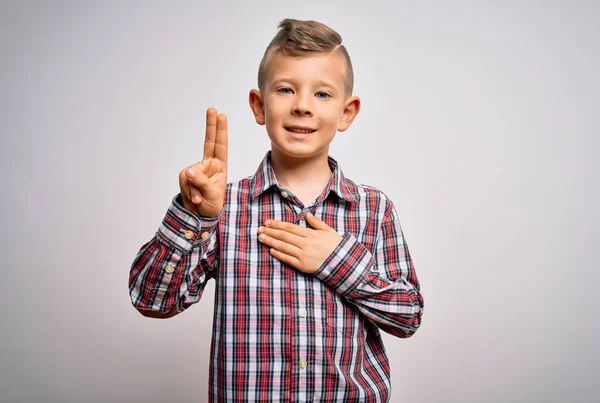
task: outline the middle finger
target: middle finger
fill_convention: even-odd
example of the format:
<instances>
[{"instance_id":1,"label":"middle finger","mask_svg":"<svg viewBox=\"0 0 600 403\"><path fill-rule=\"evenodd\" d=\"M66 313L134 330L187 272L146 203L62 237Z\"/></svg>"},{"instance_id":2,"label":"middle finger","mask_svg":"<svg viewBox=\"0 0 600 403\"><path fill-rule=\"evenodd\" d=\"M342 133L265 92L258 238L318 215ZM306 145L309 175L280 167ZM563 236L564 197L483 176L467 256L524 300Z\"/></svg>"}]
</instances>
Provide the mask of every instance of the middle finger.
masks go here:
<instances>
[{"instance_id":1,"label":"middle finger","mask_svg":"<svg viewBox=\"0 0 600 403\"><path fill-rule=\"evenodd\" d=\"M217 110L211 107L207 109L206 118L206 130L204 146L204 157L203 159L207 160L215 157L215 151L217 132Z\"/></svg>"},{"instance_id":2,"label":"middle finger","mask_svg":"<svg viewBox=\"0 0 600 403\"><path fill-rule=\"evenodd\" d=\"M262 226L257 229L259 234L263 233L273 238L293 245L299 247L302 245L301 243L304 238L294 234L286 231L272 228Z\"/></svg>"},{"instance_id":3,"label":"middle finger","mask_svg":"<svg viewBox=\"0 0 600 403\"><path fill-rule=\"evenodd\" d=\"M301 254L301 250L297 247L291 244L276 239L265 234L260 234L259 237L260 242L277 250L283 253L294 257L299 258Z\"/></svg>"}]
</instances>

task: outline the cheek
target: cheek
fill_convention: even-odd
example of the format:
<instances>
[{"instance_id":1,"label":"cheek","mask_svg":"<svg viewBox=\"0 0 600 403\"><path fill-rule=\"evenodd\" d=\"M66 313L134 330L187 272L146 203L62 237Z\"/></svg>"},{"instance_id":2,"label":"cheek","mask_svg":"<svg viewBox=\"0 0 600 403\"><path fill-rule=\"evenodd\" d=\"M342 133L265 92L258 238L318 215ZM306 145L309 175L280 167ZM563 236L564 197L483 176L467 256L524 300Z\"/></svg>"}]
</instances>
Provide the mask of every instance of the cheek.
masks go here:
<instances>
[{"instance_id":1,"label":"cheek","mask_svg":"<svg viewBox=\"0 0 600 403\"><path fill-rule=\"evenodd\" d=\"M324 120L326 120L329 125L337 127L338 123L341 118L343 114L343 113L339 107L332 107L324 111Z\"/></svg>"},{"instance_id":2,"label":"cheek","mask_svg":"<svg viewBox=\"0 0 600 403\"><path fill-rule=\"evenodd\" d=\"M266 129L269 134L277 132L277 130L281 125L281 121L278 115L272 113L268 114L268 112L265 117L266 117L265 122Z\"/></svg>"},{"instance_id":3,"label":"cheek","mask_svg":"<svg viewBox=\"0 0 600 403\"><path fill-rule=\"evenodd\" d=\"M265 117L268 122L276 122L280 120L283 113L285 109L285 105L281 102L271 102L265 106Z\"/></svg>"},{"instance_id":4,"label":"cheek","mask_svg":"<svg viewBox=\"0 0 600 403\"><path fill-rule=\"evenodd\" d=\"M265 108L265 127L268 135L271 140L274 140L282 124L281 111L276 107L274 108L272 104Z\"/></svg>"}]
</instances>

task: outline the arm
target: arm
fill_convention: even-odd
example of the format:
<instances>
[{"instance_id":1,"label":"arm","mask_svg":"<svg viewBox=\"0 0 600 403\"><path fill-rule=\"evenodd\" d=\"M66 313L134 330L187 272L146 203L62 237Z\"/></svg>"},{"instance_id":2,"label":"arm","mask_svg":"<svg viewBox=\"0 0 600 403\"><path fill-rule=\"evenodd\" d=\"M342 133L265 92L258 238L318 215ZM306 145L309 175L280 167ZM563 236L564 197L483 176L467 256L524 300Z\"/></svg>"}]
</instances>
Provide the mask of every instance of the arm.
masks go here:
<instances>
[{"instance_id":1,"label":"arm","mask_svg":"<svg viewBox=\"0 0 600 403\"><path fill-rule=\"evenodd\" d=\"M218 246L218 229L217 224L222 214L214 218L198 217L186 210L183 205L180 193L173 200L155 236L139 250L130 269L129 282L129 291L133 306L144 316L156 318L168 318L176 315L200 300L208 279L214 276L214 272L219 263Z\"/></svg>"},{"instance_id":2,"label":"arm","mask_svg":"<svg viewBox=\"0 0 600 403\"><path fill-rule=\"evenodd\" d=\"M227 184L227 152L228 148L227 119L225 115L217 113L216 109L208 108L206 118L206 131L203 160L184 169L179 173L180 194L175 197L156 235L140 249L131 267L129 279L129 287L132 304L142 315L157 318L168 318L178 314L200 299L208 279L214 276L214 271L219 265L218 221L222 215Z\"/></svg>"},{"instance_id":3,"label":"arm","mask_svg":"<svg viewBox=\"0 0 600 403\"><path fill-rule=\"evenodd\" d=\"M407 338L413 335L420 325L424 304L423 297L420 292L420 287L409 251L393 204L389 199L373 254L352 235L346 231L341 242L329 257L314 274L319 279L342 295L373 323L386 332L401 338Z\"/></svg>"}]
</instances>

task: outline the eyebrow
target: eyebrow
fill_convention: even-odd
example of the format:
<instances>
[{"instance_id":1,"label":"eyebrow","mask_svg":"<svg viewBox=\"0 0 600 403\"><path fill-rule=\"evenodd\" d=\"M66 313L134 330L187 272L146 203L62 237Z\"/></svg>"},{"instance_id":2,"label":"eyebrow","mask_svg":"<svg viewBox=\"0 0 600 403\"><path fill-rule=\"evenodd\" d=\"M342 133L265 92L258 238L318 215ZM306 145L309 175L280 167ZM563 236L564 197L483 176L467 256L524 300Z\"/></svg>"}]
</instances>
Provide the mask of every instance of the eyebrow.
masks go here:
<instances>
[{"instance_id":1,"label":"eyebrow","mask_svg":"<svg viewBox=\"0 0 600 403\"><path fill-rule=\"evenodd\" d=\"M275 84L279 82L285 82L296 83L297 81L296 79L289 77L279 77L272 81L272 84ZM328 81L321 79L320 78L317 82L318 87L319 86L323 86L328 87L332 89L336 89L336 86L332 83Z\"/></svg>"}]
</instances>

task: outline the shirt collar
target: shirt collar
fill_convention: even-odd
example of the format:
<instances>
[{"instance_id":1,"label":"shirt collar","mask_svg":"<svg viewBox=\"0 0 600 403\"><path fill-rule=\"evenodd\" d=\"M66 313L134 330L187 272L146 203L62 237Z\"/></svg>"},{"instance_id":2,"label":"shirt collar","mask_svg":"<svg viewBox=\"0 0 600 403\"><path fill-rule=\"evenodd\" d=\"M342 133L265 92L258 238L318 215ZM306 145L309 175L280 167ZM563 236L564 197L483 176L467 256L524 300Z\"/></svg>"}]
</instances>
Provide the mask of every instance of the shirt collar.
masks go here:
<instances>
[{"instance_id":1,"label":"shirt collar","mask_svg":"<svg viewBox=\"0 0 600 403\"><path fill-rule=\"evenodd\" d=\"M250 188L252 201L273 186L280 186L271 164L271 149L265 155L256 172L251 179ZM351 203L357 202L357 197L351 189L349 182L345 177L337 161L332 157L328 155L328 163L333 173L328 185L328 190L335 193L339 197Z\"/></svg>"}]
</instances>

